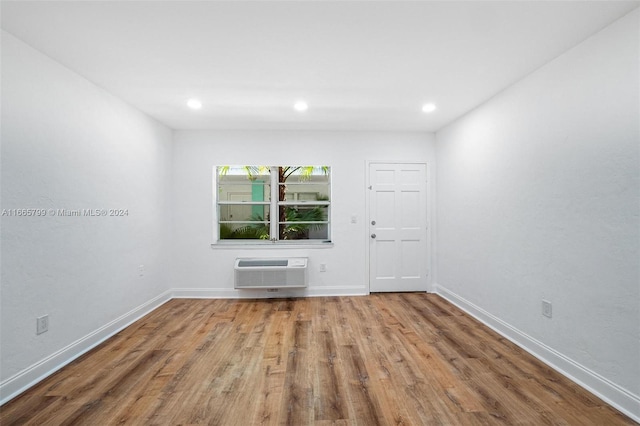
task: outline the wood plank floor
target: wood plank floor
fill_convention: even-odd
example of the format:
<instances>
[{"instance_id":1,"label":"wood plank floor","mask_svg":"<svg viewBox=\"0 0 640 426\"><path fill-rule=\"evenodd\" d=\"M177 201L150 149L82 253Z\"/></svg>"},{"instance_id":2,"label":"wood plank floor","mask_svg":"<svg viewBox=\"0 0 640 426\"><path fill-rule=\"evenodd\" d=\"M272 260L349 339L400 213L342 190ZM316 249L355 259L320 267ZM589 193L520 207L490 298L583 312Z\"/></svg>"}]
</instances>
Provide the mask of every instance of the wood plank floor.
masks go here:
<instances>
[{"instance_id":1,"label":"wood plank floor","mask_svg":"<svg viewBox=\"0 0 640 426\"><path fill-rule=\"evenodd\" d=\"M446 425L624 425L637 424L434 294L405 294L270 300L172 300L1 408L0 424L4 426L29 424L64 425L207 425Z\"/></svg>"}]
</instances>

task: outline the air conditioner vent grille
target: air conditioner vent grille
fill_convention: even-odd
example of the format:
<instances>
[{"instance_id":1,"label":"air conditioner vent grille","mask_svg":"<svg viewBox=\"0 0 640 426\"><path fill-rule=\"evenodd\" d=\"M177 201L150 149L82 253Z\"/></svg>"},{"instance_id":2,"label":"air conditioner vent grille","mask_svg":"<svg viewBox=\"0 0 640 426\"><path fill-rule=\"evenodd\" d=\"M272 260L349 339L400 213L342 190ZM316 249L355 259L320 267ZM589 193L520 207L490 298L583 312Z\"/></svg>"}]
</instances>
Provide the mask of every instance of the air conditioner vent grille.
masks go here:
<instances>
[{"instance_id":1,"label":"air conditioner vent grille","mask_svg":"<svg viewBox=\"0 0 640 426\"><path fill-rule=\"evenodd\" d=\"M288 259L240 259L237 263L237 267L260 267L279 266L284 267L288 266Z\"/></svg>"},{"instance_id":2,"label":"air conditioner vent grille","mask_svg":"<svg viewBox=\"0 0 640 426\"><path fill-rule=\"evenodd\" d=\"M261 259L242 259L238 258L235 263L234 270L234 287L237 289L263 289L286 288L302 288L307 287L307 258Z\"/></svg>"}]
</instances>

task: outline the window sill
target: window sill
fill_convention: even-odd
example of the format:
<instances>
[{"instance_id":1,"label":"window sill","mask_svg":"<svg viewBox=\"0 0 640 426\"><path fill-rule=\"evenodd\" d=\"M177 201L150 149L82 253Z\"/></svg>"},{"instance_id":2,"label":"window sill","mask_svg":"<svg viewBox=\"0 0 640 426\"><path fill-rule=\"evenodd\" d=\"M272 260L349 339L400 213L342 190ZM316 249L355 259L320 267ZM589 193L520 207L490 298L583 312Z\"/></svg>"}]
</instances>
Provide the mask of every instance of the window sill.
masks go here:
<instances>
[{"instance_id":1,"label":"window sill","mask_svg":"<svg viewBox=\"0 0 640 426\"><path fill-rule=\"evenodd\" d=\"M237 242L219 242L217 243L212 243L210 248L215 249L265 249L269 250L274 249L326 249L333 248L334 244L333 242L319 242L297 243L275 243L269 242L261 243L247 242L243 243Z\"/></svg>"}]
</instances>

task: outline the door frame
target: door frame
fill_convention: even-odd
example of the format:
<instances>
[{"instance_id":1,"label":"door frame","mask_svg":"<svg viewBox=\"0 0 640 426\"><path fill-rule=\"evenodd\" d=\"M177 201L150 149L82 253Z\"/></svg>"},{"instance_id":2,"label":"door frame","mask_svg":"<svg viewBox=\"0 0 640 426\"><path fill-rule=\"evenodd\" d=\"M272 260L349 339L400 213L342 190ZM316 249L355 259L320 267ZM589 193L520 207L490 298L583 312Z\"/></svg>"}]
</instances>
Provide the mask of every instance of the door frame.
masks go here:
<instances>
[{"instance_id":1,"label":"door frame","mask_svg":"<svg viewBox=\"0 0 640 426\"><path fill-rule=\"evenodd\" d=\"M372 164L405 164L414 165L418 164L425 165L426 173L426 210L426 241L425 241L427 257L426 261L427 279L427 287L426 292L430 293L434 291L434 276L432 264L432 260L433 256L432 233L433 222L432 217L432 191L431 186L434 178L431 174L431 167L429 162L425 161L397 161L367 160L365 170L365 201L366 221L365 225L366 255L365 267L367 280L366 285L367 294L371 293L370 289L371 285L371 270L370 266L371 246L370 241L371 227L371 189L370 191L371 182L370 169Z\"/></svg>"}]
</instances>

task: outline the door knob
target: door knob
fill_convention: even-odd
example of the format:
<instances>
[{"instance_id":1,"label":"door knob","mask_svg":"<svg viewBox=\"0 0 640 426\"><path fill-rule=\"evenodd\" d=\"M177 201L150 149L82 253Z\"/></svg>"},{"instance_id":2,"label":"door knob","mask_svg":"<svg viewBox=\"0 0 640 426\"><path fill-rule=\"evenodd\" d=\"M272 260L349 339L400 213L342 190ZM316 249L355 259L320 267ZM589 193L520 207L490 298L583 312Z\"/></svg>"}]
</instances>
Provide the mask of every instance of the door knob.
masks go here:
<instances>
[{"instance_id":1,"label":"door knob","mask_svg":"<svg viewBox=\"0 0 640 426\"><path fill-rule=\"evenodd\" d=\"M374 233L375 234L371 234L371 238L374 239L376 238L376 234Z\"/></svg>"}]
</instances>

